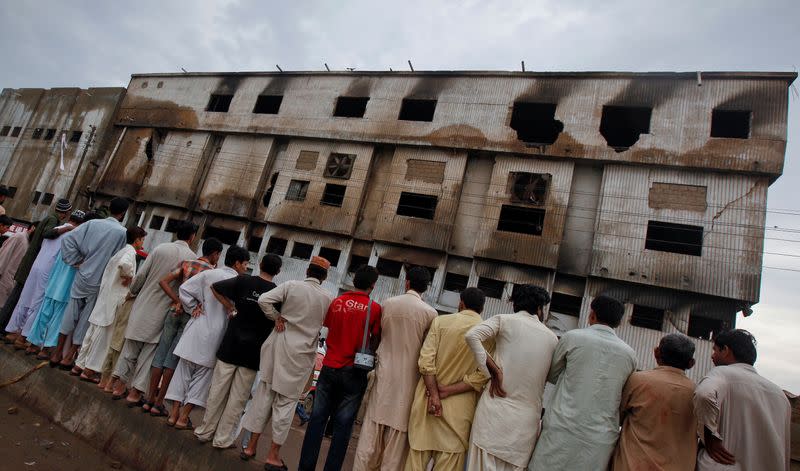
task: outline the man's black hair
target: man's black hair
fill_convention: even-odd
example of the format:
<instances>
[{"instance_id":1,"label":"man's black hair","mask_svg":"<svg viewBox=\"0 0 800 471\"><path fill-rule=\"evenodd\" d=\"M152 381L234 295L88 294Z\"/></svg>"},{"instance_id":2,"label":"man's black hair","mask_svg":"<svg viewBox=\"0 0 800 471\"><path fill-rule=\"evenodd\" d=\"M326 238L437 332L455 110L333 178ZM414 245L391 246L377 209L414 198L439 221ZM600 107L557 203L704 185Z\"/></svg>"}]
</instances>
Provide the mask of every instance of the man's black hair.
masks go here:
<instances>
[{"instance_id":1,"label":"man's black hair","mask_svg":"<svg viewBox=\"0 0 800 471\"><path fill-rule=\"evenodd\" d=\"M466 309L481 313L484 306L486 297L484 292L480 289L476 287L470 287L461 291L460 298Z\"/></svg>"},{"instance_id":2,"label":"man's black hair","mask_svg":"<svg viewBox=\"0 0 800 471\"><path fill-rule=\"evenodd\" d=\"M756 339L749 331L741 329L736 329L718 333L713 340L715 345L719 348L727 347L732 351L737 362L745 363L750 365L754 364L757 358Z\"/></svg>"},{"instance_id":3,"label":"man's black hair","mask_svg":"<svg viewBox=\"0 0 800 471\"><path fill-rule=\"evenodd\" d=\"M239 246L234 245L229 247L226 253L225 260L225 266L232 267L235 263L245 261L249 261L250 255L248 251L244 248Z\"/></svg>"},{"instance_id":4,"label":"man's black hair","mask_svg":"<svg viewBox=\"0 0 800 471\"><path fill-rule=\"evenodd\" d=\"M596 297L595 297L591 304L591 308L595 313L596 319L601 323L613 328L618 327L624 315L624 305L618 300L607 295L601 295Z\"/></svg>"},{"instance_id":5,"label":"man's black hair","mask_svg":"<svg viewBox=\"0 0 800 471\"><path fill-rule=\"evenodd\" d=\"M205 240L202 247L202 255L206 257L211 255L216 252L222 252L223 248L223 244L219 239L211 237Z\"/></svg>"},{"instance_id":6,"label":"man's black hair","mask_svg":"<svg viewBox=\"0 0 800 471\"><path fill-rule=\"evenodd\" d=\"M327 278L328 272L326 269L318 265L313 264L309 264L309 265L305 274L309 277L315 278L321 282Z\"/></svg>"},{"instance_id":7,"label":"man's black hair","mask_svg":"<svg viewBox=\"0 0 800 471\"><path fill-rule=\"evenodd\" d=\"M281 257L275 254L270 253L263 256L260 265L260 271L268 274L274 276L278 274L282 266L282 261Z\"/></svg>"},{"instance_id":8,"label":"man's black hair","mask_svg":"<svg viewBox=\"0 0 800 471\"><path fill-rule=\"evenodd\" d=\"M378 279L379 273L375 267L368 265L362 265L354 272L353 283L354 287L360 290L366 290L372 287Z\"/></svg>"},{"instance_id":9,"label":"man's black hair","mask_svg":"<svg viewBox=\"0 0 800 471\"><path fill-rule=\"evenodd\" d=\"M407 274L406 279L409 283L411 289L421 294L427 290L431 280L431 275L428 269L420 266L417 266L410 269Z\"/></svg>"},{"instance_id":10,"label":"man's black hair","mask_svg":"<svg viewBox=\"0 0 800 471\"><path fill-rule=\"evenodd\" d=\"M695 344L690 338L683 334L679 333L672 333L663 336L659 344L659 350L662 363L668 366L684 370L688 369L694 356L695 348Z\"/></svg>"},{"instance_id":11,"label":"man's black hair","mask_svg":"<svg viewBox=\"0 0 800 471\"><path fill-rule=\"evenodd\" d=\"M14 223L12 219L8 216L7 215L3 215L1 216L0 217L0 223L1 225L12 226Z\"/></svg>"},{"instance_id":12,"label":"man's black hair","mask_svg":"<svg viewBox=\"0 0 800 471\"><path fill-rule=\"evenodd\" d=\"M0 186L0 196L2 196L9 197L11 194L10 189L5 186Z\"/></svg>"},{"instance_id":13,"label":"man's black hair","mask_svg":"<svg viewBox=\"0 0 800 471\"><path fill-rule=\"evenodd\" d=\"M551 298L547 290L541 287L529 284L521 284L514 287L511 298L514 312L525 311L532 315L537 315L540 307L543 307L550 303Z\"/></svg>"},{"instance_id":14,"label":"man's black hair","mask_svg":"<svg viewBox=\"0 0 800 471\"><path fill-rule=\"evenodd\" d=\"M196 234L198 229L197 225L190 221L183 221L178 224L176 232L177 240L187 241L192 238L192 236Z\"/></svg>"},{"instance_id":15,"label":"man's black hair","mask_svg":"<svg viewBox=\"0 0 800 471\"><path fill-rule=\"evenodd\" d=\"M126 240L127 244L132 244L138 239L146 236L146 232L143 228L136 226L127 229L126 234Z\"/></svg>"},{"instance_id":16,"label":"man's black hair","mask_svg":"<svg viewBox=\"0 0 800 471\"><path fill-rule=\"evenodd\" d=\"M112 199L109 205L109 210L110 214L114 215L118 215L123 214L127 211L130 205L129 201L125 198L117 197Z\"/></svg>"}]
</instances>

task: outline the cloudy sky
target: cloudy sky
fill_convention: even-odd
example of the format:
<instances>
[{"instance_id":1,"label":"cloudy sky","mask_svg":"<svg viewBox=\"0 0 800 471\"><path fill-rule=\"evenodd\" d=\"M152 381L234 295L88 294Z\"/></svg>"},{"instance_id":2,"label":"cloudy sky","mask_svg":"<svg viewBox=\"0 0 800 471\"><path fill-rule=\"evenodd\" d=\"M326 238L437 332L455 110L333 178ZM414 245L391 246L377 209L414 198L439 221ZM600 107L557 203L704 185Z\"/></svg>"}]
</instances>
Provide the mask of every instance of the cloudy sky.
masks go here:
<instances>
[{"instance_id":1,"label":"cloudy sky","mask_svg":"<svg viewBox=\"0 0 800 471\"><path fill-rule=\"evenodd\" d=\"M406 70L410 58L417 70L469 69L518 70L521 59L531 71L700 71L723 70L796 71L800 64L800 0L675 0L655 2L636 0L533 0L498 2L469 0L458 2L405 0L392 7L387 2L307 1L288 7L277 2L222 0L168 1L140 0L134 3L41 0L34 2L4 0L0 8L0 87L126 86L131 73L194 71L274 70L277 63L285 70L321 70L325 62L333 69ZM759 305L753 315L738 324L752 331L759 340L758 370L783 387L800 394L800 321L797 307L800 272L765 268ZM800 146L795 138L800 128L799 99L790 102L789 141L784 175L770 188L766 252L795 255L765 255L764 265L800 271L800 199L795 195L800 182Z\"/></svg>"}]
</instances>

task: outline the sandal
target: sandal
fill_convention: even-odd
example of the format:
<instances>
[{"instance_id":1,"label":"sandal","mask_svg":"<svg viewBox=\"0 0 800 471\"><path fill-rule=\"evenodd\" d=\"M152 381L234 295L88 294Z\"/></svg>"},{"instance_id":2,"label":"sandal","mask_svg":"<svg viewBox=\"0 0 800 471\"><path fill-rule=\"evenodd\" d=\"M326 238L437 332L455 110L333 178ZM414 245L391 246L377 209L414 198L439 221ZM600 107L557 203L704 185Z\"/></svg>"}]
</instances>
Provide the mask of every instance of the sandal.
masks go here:
<instances>
[{"instance_id":1,"label":"sandal","mask_svg":"<svg viewBox=\"0 0 800 471\"><path fill-rule=\"evenodd\" d=\"M186 424L182 426L180 425L175 424L174 427L177 430L193 430L194 428L191 419L189 419Z\"/></svg>"},{"instance_id":2,"label":"sandal","mask_svg":"<svg viewBox=\"0 0 800 471\"><path fill-rule=\"evenodd\" d=\"M281 465L279 466L268 463L265 463L264 468L267 471L288 471L288 468L283 460L281 460Z\"/></svg>"},{"instance_id":3,"label":"sandal","mask_svg":"<svg viewBox=\"0 0 800 471\"><path fill-rule=\"evenodd\" d=\"M144 405L146 401L142 398L137 401L127 401L126 399L127 404L125 405L129 408L131 408L140 407Z\"/></svg>"},{"instance_id":4,"label":"sandal","mask_svg":"<svg viewBox=\"0 0 800 471\"><path fill-rule=\"evenodd\" d=\"M155 405L154 403L150 409L149 414L153 417L166 417L170 414L168 414L161 408L164 406Z\"/></svg>"},{"instance_id":5,"label":"sandal","mask_svg":"<svg viewBox=\"0 0 800 471\"><path fill-rule=\"evenodd\" d=\"M111 399L114 400L119 400L125 398L129 393L128 389L126 388L123 392L122 394L118 395L114 394L112 390L112 394Z\"/></svg>"},{"instance_id":6,"label":"sandal","mask_svg":"<svg viewBox=\"0 0 800 471\"><path fill-rule=\"evenodd\" d=\"M89 382L96 384L100 383L100 379L96 376L98 375L86 376L85 374L81 373L78 378L82 381Z\"/></svg>"},{"instance_id":7,"label":"sandal","mask_svg":"<svg viewBox=\"0 0 800 471\"><path fill-rule=\"evenodd\" d=\"M243 450L240 454L240 459L244 461L248 461L255 458L255 454L252 455L248 454L244 451Z\"/></svg>"},{"instance_id":8,"label":"sandal","mask_svg":"<svg viewBox=\"0 0 800 471\"><path fill-rule=\"evenodd\" d=\"M142 403L142 412L145 413L149 413L153 405L154 404L148 401L145 401L143 405Z\"/></svg>"}]
</instances>

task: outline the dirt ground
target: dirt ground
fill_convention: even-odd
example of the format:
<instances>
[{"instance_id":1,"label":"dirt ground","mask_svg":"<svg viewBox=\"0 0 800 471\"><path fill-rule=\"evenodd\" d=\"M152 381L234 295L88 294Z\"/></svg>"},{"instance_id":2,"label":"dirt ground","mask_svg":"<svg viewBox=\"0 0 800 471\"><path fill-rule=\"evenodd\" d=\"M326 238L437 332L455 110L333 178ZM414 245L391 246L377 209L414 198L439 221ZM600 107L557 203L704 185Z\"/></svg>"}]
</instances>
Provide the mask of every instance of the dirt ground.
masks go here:
<instances>
[{"instance_id":1,"label":"dirt ground","mask_svg":"<svg viewBox=\"0 0 800 471\"><path fill-rule=\"evenodd\" d=\"M0 390L0 469L13 470L47 471L98 470L108 469L134 471L107 456L47 419L20 404L7 393Z\"/></svg>"}]
</instances>

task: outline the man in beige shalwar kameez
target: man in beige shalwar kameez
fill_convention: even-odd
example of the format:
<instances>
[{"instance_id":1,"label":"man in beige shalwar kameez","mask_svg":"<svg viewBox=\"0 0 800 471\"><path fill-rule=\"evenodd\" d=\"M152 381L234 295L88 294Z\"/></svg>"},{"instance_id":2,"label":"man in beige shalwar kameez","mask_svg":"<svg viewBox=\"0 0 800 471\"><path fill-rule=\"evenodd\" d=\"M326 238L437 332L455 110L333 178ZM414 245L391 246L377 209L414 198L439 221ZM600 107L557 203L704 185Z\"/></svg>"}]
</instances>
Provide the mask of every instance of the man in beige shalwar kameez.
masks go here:
<instances>
[{"instance_id":1,"label":"man in beige shalwar kameez","mask_svg":"<svg viewBox=\"0 0 800 471\"><path fill-rule=\"evenodd\" d=\"M712 360L716 366L698 383L694 396L694 407L698 422L698 431L704 447L698 452L697 471L735 470L740 471L790 471L790 443L791 409L789 401L780 387L760 376L753 367L757 355L755 338L747 331L738 329L717 334L714 338Z\"/></svg>"},{"instance_id":2,"label":"man in beige shalwar kameez","mask_svg":"<svg viewBox=\"0 0 800 471\"><path fill-rule=\"evenodd\" d=\"M377 361L373 387L360 433L353 469L357 471L377 470L398 471L403 468L408 451L407 429L410 410L419 376L418 361L420 349L431 323L437 316L437 311L422 300L421 296L427 289L432 277L426 268L416 267L408 271L406 278L406 293L386 300L382 305L381 342L377 350Z\"/></svg>"},{"instance_id":3,"label":"man in beige shalwar kameez","mask_svg":"<svg viewBox=\"0 0 800 471\"><path fill-rule=\"evenodd\" d=\"M246 460L255 456L258 440L270 419L272 420L272 442L265 466L266 471L287 469L280 456L280 448L287 439L296 405L314 366L320 331L333 296L320 285L327 277L330 261L315 255L311 260L304 281L289 281L261 295L257 302L266 316L275 321L275 328L264 343L261 350L259 382L251 404L242 421L243 428L252 434L247 447L242 453L242 458ZM280 314L275 308L275 304L281 304Z\"/></svg>"}]
</instances>

